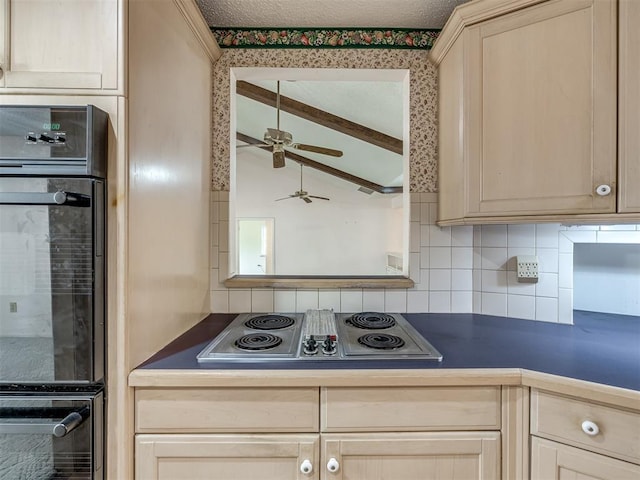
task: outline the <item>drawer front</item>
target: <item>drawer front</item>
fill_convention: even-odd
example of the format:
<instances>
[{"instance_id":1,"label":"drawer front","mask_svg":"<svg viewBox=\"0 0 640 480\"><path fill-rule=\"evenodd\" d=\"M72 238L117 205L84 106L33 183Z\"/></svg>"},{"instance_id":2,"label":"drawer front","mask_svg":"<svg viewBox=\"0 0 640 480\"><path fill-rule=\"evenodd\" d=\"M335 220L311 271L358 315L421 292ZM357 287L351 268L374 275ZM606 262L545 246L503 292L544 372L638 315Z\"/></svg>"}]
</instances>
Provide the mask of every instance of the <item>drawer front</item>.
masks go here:
<instances>
[{"instance_id":1,"label":"drawer front","mask_svg":"<svg viewBox=\"0 0 640 480\"><path fill-rule=\"evenodd\" d=\"M576 399L534 390L531 395L531 434L593 451L631 462L640 463L640 413L592 403Z\"/></svg>"},{"instance_id":2,"label":"drawer front","mask_svg":"<svg viewBox=\"0 0 640 480\"><path fill-rule=\"evenodd\" d=\"M135 398L135 421L137 433L182 432L187 433L212 432L317 432L319 424L319 392L317 388L213 388L147 389L136 389Z\"/></svg>"},{"instance_id":3,"label":"drawer front","mask_svg":"<svg viewBox=\"0 0 640 480\"><path fill-rule=\"evenodd\" d=\"M499 430L501 421L500 406L500 387L408 387L404 388L322 388L321 393L322 423L321 428L322 432L395 431L493 430Z\"/></svg>"}]
</instances>

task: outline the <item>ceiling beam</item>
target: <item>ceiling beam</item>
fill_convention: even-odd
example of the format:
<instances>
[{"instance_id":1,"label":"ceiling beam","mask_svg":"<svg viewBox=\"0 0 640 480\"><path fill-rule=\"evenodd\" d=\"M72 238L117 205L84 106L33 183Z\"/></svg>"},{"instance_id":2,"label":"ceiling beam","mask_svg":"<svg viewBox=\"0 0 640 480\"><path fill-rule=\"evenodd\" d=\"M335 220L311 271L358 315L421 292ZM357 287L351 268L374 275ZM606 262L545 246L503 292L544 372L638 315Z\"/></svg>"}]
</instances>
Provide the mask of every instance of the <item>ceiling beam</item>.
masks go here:
<instances>
[{"instance_id":1,"label":"ceiling beam","mask_svg":"<svg viewBox=\"0 0 640 480\"><path fill-rule=\"evenodd\" d=\"M287 150L285 150L285 157L302 164L328 174L374 191L383 194L402 193L402 187L391 187L383 186L362 178L348 173ZM253 145L266 145L266 143L253 137L237 132L236 133L237 140Z\"/></svg>"},{"instance_id":2,"label":"ceiling beam","mask_svg":"<svg viewBox=\"0 0 640 480\"><path fill-rule=\"evenodd\" d=\"M280 110L342 133L400 155L403 155L403 141L396 138L351 121L290 98L280 95ZM236 81L236 93L274 108L276 107L276 93L245 81Z\"/></svg>"}]
</instances>

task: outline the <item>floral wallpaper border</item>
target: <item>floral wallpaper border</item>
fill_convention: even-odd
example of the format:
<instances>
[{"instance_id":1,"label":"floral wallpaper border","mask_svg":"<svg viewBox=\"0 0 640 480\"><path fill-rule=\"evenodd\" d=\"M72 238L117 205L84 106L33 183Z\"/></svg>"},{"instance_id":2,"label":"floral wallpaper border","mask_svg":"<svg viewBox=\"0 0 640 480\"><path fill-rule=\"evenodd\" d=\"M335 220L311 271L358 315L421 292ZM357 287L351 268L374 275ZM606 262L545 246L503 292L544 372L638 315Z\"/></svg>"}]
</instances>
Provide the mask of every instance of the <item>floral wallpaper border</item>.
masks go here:
<instances>
[{"instance_id":1,"label":"floral wallpaper border","mask_svg":"<svg viewBox=\"0 0 640 480\"><path fill-rule=\"evenodd\" d=\"M210 27L219 46L223 48L351 48L374 48L431 49L440 32L438 29L397 29L363 28L340 29L330 28L311 29L305 28L294 29L288 28L224 28Z\"/></svg>"},{"instance_id":2,"label":"floral wallpaper border","mask_svg":"<svg viewBox=\"0 0 640 480\"><path fill-rule=\"evenodd\" d=\"M410 172L410 192L420 193L437 192L437 101L438 97L437 70L427 58L429 51L417 49L410 50L394 49L298 49L276 48L270 50L237 48L224 50L219 60L215 63L213 71L213 132L212 153L212 191L228 191L230 186L230 70L234 67L320 68L410 69L410 141L409 150Z\"/></svg>"}]
</instances>

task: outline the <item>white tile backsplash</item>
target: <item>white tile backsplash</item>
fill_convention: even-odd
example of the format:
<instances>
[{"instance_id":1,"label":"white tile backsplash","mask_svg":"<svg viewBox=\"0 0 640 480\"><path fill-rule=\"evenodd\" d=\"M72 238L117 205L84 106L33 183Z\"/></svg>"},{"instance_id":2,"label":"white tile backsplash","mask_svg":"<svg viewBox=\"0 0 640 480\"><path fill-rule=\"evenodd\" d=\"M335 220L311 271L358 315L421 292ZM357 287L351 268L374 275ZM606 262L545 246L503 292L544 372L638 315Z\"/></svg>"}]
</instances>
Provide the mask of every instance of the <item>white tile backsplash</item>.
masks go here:
<instances>
[{"instance_id":1,"label":"white tile backsplash","mask_svg":"<svg viewBox=\"0 0 640 480\"><path fill-rule=\"evenodd\" d=\"M275 312L285 313L290 312L296 312L296 290L283 290L275 289L274 292L274 308Z\"/></svg>"},{"instance_id":2,"label":"white tile backsplash","mask_svg":"<svg viewBox=\"0 0 640 480\"><path fill-rule=\"evenodd\" d=\"M507 225L481 225L482 238L482 242L483 246L488 247L507 247Z\"/></svg>"},{"instance_id":3,"label":"white tile backsplash","mask_svg":"<svg viewBox=\"0 0 640 480\"><path fill-rule=\"evenodd\" d=\"M230 289L229 292L229 311L232 313L239 313L251 311L251 289Z\"/></svg>"},{"instance_id":4,"label":"white tile backsplash","mask_svg":"<svg viewBox=\"0 0 640 480\"><path fill-rule=\"evenodd\" d=\"M470 269L473 268L473 247L453 247L451 250L451 267L454 268Z\"/></svg>"},{"instance_id":5,"label":"white tile backsplash","mask_svg":"<svg viewBox=\"0 0 640 480\"><path fill-rule=\"evenodd\" d=\"M452 251L451 247L431 247L429 250L429 268L440 269L452 269Z\"/></svg>"},{"instance_id":6,"label":"white tile backsplash","mask_svg":"<svg viewBox=\"0 0 640 480\"><path fill-rule=\"evenodd\" d=\"M491 293L484 293L484 291L481 295L481 312L479 313L490 315L503 316L507 316L507 294Z\"/></svg>"},{"instance_id":7,"label":"white tile backsplash","mask_svg":"<svg viewBox=\"0 0 640 480\"><path fill-rule=\"evenodd\" d=\"M318 290L296 290L296 303L295 312L304 312L309 309L319 309L319 301Z\"/></svg>"},{"instance_id":8,"label":"white tile backsplash","mask_svg":"<svg viewBox=\"0 0 640 480\"><path fill-rule=\"evenodd\" d=\"M268 313L274 311L274 291L271 289L252 289L251 306L251 312L259 312Z\"/></svg>"},{"instance_id":9,"label":"white tile backsplash","mask_svg":"<svg viewBox=\"0 0 640 480\"><path fill-rule=\"evenodd\" d=\"M469 291L451 291L451 312L458 313L473 313L473 292Z\"/></svg>"},{"instance_id":10,"label":"white tile backsplash","mask_svg":"<svg viewBox=\"0 0 640 480\"><path fill-rule=\"evenodd\" d=\"M471 269L451 269L451 291L473 291L473 278Z\"/></svg>"},{"instance_id":11,"label":"white tile backsplash","mask_svg":"<svg viewBox=\"0 0 640 480\"><path fill-rule=\"evenodd\" d=\"M536 248L558 248L558 233L560 230L560 224L536 224Z\"/></svg>"},{"instance_id":12,"label":"white tile backsplash","mask_svg":"<svg viewBox=\"0 0 640 480\"><path fill-rule=\"evenodd\" d=\"M507 244L509 248L519 247L526 248L531 248L535 247L536 237L536 230L534 224L523 224L519 225L507 225Z\"/></svg>"},{"instance_id":13,"label":"white tile backsplash","mask_svg":"<svg viewBox=\"0 0 640 480\"><path fill-rule=\"evenodd\" d=\"M451 291L451 269L429 269L429 291Z\"/></svg>"},{"instance_id":14,"label":"white tile backsplash","mask_svg":"<svg viewBox=\"0 0 640 480\"><path fill-rule=\"evenodd\" d=\"M336 312L341 312L341 307L340 298L341 300L340 290L328 290L319 290L318 297L318 308L323 309L332 309Z\"/></svg>"},{"instance_id":15,"label":"white tile backsplash","mask_svg":"<svg viewBox=\"0 0 640 480\"><path fill-rule=\"evenodd\" d=\"M433 291L429 293L429 312L436 313L451 313L451 292L448 291L436 292Z\"/></svg>"},{"instance_id":16,"label":"white tile backsplash","mask_svg":"<svg viewBox=\"0 0 640 480\"><path fill-rule=\"evenodd\" d=\"M454 247L473 247L473 226L455 226L451 228L451 245Z\"/></svg>"},{"instance_id":17,"label":"white tile backsplash","mask_svg":"<svg viewBox=\"0 0 640 480\"><path fill-rule=\"evenodd\" d=\"M480 252L481 256L481 268L484 270L506 270L507 268L508 259L507 255L508 249L505 247L482 247Z\"/></svg>"},{"instance_id":18,"label":"white tile backsplash","mask_svg":"<svg viewBox=\"0 0 640 480\"><path fill-rule=\"evenodd\" d=\"M431 225L429 228L429 246L434 247L451 246L451 227L439 227L435 225Z\"/></svg>"},{"instance_id":19,"label":"white tile backsplash","mask_svg":"<svg viewBox=\"0 0 640 480\"><path fill-rule=\"evenodd\" d=\"M507 310L508 316L517 318L528 319L535 319L535 304L536 300L535 296L521 295L513 295L509 294L507 300Z\"/></svg>"},{"instance_id":20,"label":"white tile backsplash","mask_svg":"<svg viewBox=\"0 0 640 480\"><path fill-rule=\"evenodd\" d=\"M541 297L558 297L558 274L554 273L540 273L538 282L536 285L536 296Z\"/></svg>"},{"instance_id":21,"label":"white tile backsplash","mask_svg":"<svg viewBox=\"0 0 640 480\"><path fill-rule=\"evenodd\" d=\"M498 225L439 227L435 225L437 214L437 195L433 193L411 194L409 275L416 285L410 289L328 289L324 290L288 289L225 289L223 282L228 276L229 245L228 192L212 192L211 225L211 306L212 312L260 311L297 312L312 308L332 308L338 312L376 311L399 312L471 312L566 323L572 323L573 295L573 243L640 243L640 225L580 226L563 226L555 224ZM538 283L519 283L516 278L514 257L519 255L537 255L540 261L540 278Z\"/></svg>"},{"instance_id":22,"label":"white tile backsplash","mask_svg":"<svg viewBox=\"0 0 640 480\"><path fill-rule=\"evenodd\" d=\"M403 289L388 289L384 291L384 309L389 312L393 312L402 313L406 312L407 308L407 290Z\"/></svg>"},{"instance_id":23,"label":"white tile backsplash","mask_svg":"<svg viewBox=\"0 0 640 480\"><path fill-rule=\"evenodd\" d=\"M363 311L363 291L360 289L343 289L340 291L341 303L339 311L344 312L359 312Z\"/></svg>"},{"instance_id":24,"label":"white tile backsplash","mask_svg":"<svg viewBox=\"0 0 640 480\"><path fill-rule=\"evenodd\" d=\"M536 297L536 314L535 319L537 320L551 322L558 322L558 298L544 297Z\"/></svg>"},{"instance_id":25,"label":"white tile backsplash","mask_svg":"<svg viewBox=\"0 0 640 480\"><path fill-rule=\"evenodd\" d=\"M429 291L412 290L407 291L407 312L412 313L416 313L429 312Z\"/></svg>"},{"instance_id":26,"label":"white tile backsplash","mask_svg":"<svg viewBox=\"0 0 640 480\"><path fill-rule=\"evenodd\" d=\"M385 307L385 294L384 289L367 289L362 292L363 311L369 311L378 312L387 311Z\"/></svg>"}]
</instances>

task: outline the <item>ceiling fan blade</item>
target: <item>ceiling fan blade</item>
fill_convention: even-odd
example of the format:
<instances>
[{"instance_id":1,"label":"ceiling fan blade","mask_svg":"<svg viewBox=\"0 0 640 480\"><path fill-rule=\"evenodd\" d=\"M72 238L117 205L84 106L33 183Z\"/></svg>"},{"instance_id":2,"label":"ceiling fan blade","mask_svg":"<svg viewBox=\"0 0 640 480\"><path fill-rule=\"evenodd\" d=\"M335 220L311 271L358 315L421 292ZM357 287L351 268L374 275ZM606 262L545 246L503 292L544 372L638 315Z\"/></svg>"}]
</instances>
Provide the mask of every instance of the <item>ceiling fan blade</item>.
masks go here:
<instances>
[{"instance_id":1,"label":"ceiling fan blade","mask_svg":"<svg viewBox=\"0 0 640 480\"><path fill-rule=\"evenodd\" d=\"M265 144L248 144L246 145L236 145L236 149L243 148L253 147L262 148L269 148L273 145Z\"/></svg>"},{"instance_id":2,"label":"ceiling fan blade","mask_svg":"<svg viewBox=\"0 0 640 480\"><path fill-rule=\"evenodd\" d=\"M287 200L288 199L297 197L299 195L289 195L289 196L277 199L275 201Z\"/></svg>"},{"instance_id":3,"label":"ceiling fan blade","mask_svg":"<svg viewBox=\"0 0 640 480\"><path fill-rule=\"evenodd\" d=\"M313 152L331 156L338 157L342 157L343 153L342 151L316 146L297 143L294 143L290 145L287 145L291 147L300 150Z\"/></svg>"},{"instance_id":4,"label":"ceiling fan blade","mask_svg":"<svg viewBox=\"0 0 640 480\"><path fill-rule=\"evenodd\" d=\"M313 195L309 195L309 197L317 199L325 200L329 201L330 199L326 197L315 196Z\"/></svg>"},{"instance_id":5,"label":"ceiling fan blade","mask_svg":"<svg viewBox=\"0 0 640 480\"><path fill-rule=\"evenodd\" d=\"M301 196L300 198L307 203L312 203L312 201L306 196Z\"/></svg>"}]
</instances>

